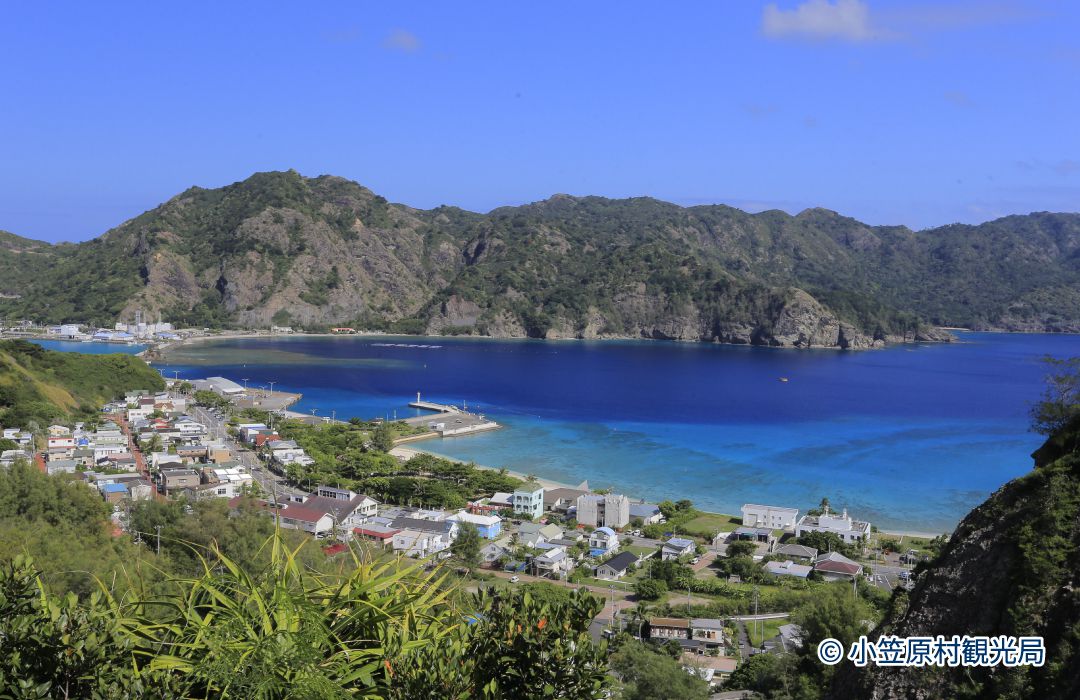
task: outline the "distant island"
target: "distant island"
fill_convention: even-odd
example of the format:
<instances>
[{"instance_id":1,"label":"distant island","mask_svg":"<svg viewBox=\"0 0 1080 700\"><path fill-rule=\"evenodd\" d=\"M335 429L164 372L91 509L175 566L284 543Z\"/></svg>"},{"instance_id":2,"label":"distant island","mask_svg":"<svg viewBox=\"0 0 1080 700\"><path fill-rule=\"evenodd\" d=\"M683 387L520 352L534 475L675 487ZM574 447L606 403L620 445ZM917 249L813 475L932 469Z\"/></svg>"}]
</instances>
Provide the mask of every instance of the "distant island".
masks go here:
<instances>
[{"instance_id":1,"label":"distant island","mask_svg":"<svg viewBox=\"0 0 1080 700\"><path fill-rule=\"evenodd\" d=\"M644 338L709 341L769 346L864 348L895 342L950 340L943 327L1050 332L1080 332L1080 215L1042 213L1007 217L976 226L954 225L916 232L901 226L869 226L826 209L809 209L794 216L776 210L752 214L722 205L683 207L645 197L621 200L558 195L537 203L480 214L446 206L426 211L392 203L355 183L335 176L308 178L292 171L261 173L222 189L192 189L86 243L52 245L0 232L0 311L7 320L111 326L118 320L160 317L178 326L238 329L284 326L316 332L337 326L400 333L546 338Z\"/></svg>"}]
</instances>

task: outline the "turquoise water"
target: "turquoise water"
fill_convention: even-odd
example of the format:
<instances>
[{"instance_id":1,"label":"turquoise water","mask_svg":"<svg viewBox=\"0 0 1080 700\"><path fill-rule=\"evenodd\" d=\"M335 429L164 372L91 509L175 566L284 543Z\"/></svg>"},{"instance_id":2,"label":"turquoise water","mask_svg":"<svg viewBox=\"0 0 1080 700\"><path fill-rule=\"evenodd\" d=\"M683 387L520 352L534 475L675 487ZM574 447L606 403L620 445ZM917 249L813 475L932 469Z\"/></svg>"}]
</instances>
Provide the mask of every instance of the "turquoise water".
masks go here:
<instances>
[{"instance_id":1,"label":"turquoise water","mask_svg":"<svg viewBox=\"0 0 1080 700\"><path fill-rule=\"evenodd\" d=\"M56 340L40 340L34 339L33 342L51 350L81 352L87 354L109 354L113 353L130 354L136 354L145 349L146 345L128 345L116 343L64 341Z\"/></svg>"},{"instance_id":2,"label":"turquoise water","mask_svg":"<svg viewBox=\"0 0 1080 700\"><path fill-rule=\"evenodd\" d=\"M1041 355L1080 356L1080 336L963 333L959 343L893 347L876 352L802 351L659 342L512 341L458 338L416 339L387 337L244 339L186 346L164 370L185 377L220 375L305 394L297 409L336 417L413 415L406 405L420 390L428 400L470 404L505 424L507 429L487 434L425 442L422 446L442 454L573 483L583 480L647 499L689 498L702 508L734 513L746 501L809 508L827 495L833 504L883 527L932 532L950 529L960 517L1009 479L1028 471L1040 437L1026 430L1028 408L1041 392Z\"/></svg>"}]
</instances>

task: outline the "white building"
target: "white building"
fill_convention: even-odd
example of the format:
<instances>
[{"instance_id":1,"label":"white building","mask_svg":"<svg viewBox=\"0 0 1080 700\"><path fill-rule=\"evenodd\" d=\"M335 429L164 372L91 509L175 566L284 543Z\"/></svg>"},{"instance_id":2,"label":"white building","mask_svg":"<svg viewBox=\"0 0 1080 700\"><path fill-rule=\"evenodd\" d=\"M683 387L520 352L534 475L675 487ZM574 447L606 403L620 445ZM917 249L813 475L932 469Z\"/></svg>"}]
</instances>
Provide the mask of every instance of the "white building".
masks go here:
<instances>
[{"instance_id":1,"label":"white building","mask_svg":"<svg viewBox=\"0 0 1080 700\"><path fill-rule=\"evenodd\" d=\"M449 545L439 533L424 532L417 530L406 529L398 532L393 536L392 549L397 553L407 556L421 558L445 550Z\"/></svg>"},{"instance_id":2,"label":"white building","mask_svg":"<svg viewBox=\"0 0 1080 700\"><path fill-rule=\"evenodd\" d=\"M742 509L742 522L743 526L785 530L794 530L798 521L798 509L765 505L751 504L743 504Z\"/></svg>"},{"instance_id":3,"label":"white building","mask_svg":"<svg viewBox=\"0 0 1080 700\"><path fill-rule=\"evenodd\" d=\"M839 536L844 542L851 543L863 542L871 534L871 523L854 520L848 515L846 508L839 516L826 509L821 516L804 516L798 522L795 534L799 537L809 532L830 532Z\"/></svg>"},{"instance_id":4,"label":"white building","mask_svg":"<svg viewBox=\"0 0 1080 700\"><path fill-rule=\"evenodd\" d=\"M672 537L663 544L661 551L662 560L665 561L678 558L685 555L692 555L695 551L695 545L694 541L683 538Z\"/></svg>"},{"instance_id":5,"label":"white building","mask_svg":"<svg viewBox=\"0 0 1080 700\"><path fill-rule=\"evenodd\" d=\"M600 527L591 532L589 538L589 546L594 554L608 554L617 551L619 547L618 535L611 529L607 527Z\"/></svg>"},{"instance_id":6,"label":"white building","mask_svg":"<svg viewBox=\"0 0 1080 700\"><path fill-rule=\"evenodd\" d=\"M591 527L597 527L602 526L616 529L625 527L629 523L630 515L630 505L629 500L626 496L619 494L583 494L577 498L576 518L579 523Z\"/></svg>"},{"instance_id":7,"label":"white building","mask_svg":"<svg viewBox=\"0 0 1080 700\"><path fill-rule=\"evenodd\" d=\"M237 396L245 392L245 388L231 380L221 377L210 377L205 380L210 390L220 395L228 397Z\"/></svg>"},{"instance_id":8,"label":"white building","mask_svg":"<svg viewBox=\"0 0 1080 700\"><path fill-rule=\"evenodd\" d=\"M512 496L513 512L525 515L538 520L543 514L543 500L544 488L535 482L525 482L515 490Z\"/></svg>"}]
</instances>

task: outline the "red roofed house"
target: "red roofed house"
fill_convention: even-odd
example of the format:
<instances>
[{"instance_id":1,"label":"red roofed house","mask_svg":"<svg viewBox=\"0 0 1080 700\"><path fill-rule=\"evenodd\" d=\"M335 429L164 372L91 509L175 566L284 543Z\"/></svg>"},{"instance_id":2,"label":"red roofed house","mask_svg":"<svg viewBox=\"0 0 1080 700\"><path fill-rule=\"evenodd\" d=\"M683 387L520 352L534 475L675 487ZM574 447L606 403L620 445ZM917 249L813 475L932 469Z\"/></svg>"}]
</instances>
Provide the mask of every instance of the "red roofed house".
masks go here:
<instances>
[{"instance_id":1,"label":"red roofed house","mask_svg":"<svg viewBox=\"0 0 1080 700\"><path fill-rule=\"evenodd\" d=\"M828 552L819 555L814 561L813 568L825 581L852 580L862 573L862 566L836 552Z\"/></svg>"}]
</instances>

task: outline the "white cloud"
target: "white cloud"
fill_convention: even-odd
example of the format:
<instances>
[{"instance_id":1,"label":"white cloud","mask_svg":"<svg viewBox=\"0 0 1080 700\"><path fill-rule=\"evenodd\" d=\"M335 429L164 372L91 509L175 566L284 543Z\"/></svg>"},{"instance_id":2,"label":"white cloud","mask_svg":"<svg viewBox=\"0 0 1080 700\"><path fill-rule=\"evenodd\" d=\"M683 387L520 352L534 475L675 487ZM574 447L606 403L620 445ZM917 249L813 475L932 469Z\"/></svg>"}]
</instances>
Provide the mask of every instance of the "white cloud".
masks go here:
<instances>
[{"instance_id":1,"label":"white cloud","mask_svg":"<svg viewBox=\"0 0 1080 700\"><path fill-rule=\"evenodd\" d=\"M390 33L382 42L383 47L387 49L409 53L414 53L420 49L421 43L417 36L405 30L398 29Z\"/></svg>"},{"instance_id":2,"label":"white cloud","mask_svg":"<svg viewBox=\"0 0 1080 700\"><path fill-rule=\"evenodd\" d=\"M885 34L874 27L871 21L869 7L860 0L807 0L789 10L782 9L775 4L769 4L764 9L762 30L765 35L774 38L798 38L814 40L838 40L860 42L885 38Z\"/></svg>"}]
</instances>

